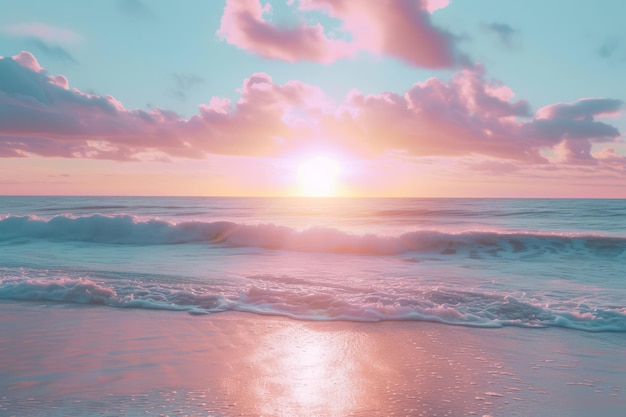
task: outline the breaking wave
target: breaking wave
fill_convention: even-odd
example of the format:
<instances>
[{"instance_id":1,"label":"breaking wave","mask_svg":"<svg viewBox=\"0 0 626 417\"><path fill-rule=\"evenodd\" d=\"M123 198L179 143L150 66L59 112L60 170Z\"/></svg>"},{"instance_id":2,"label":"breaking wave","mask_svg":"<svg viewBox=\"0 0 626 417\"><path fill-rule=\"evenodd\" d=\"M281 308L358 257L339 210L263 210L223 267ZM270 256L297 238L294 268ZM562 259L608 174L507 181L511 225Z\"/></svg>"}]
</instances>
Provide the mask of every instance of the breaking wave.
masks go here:
<instances>
[{"instance_id":1,"label":"breaking wave","mask_svg":"<svg viewBox=\"0 0 626 417\"><path fill-rule=\"evenodd\" d=\"M477 230L454 233L431 230L415 230L392 236L371 234L351 234L337 229L316 227L301 230L274 224L245 224L225 221L209 222L194 221L175 223L159 220L140 221L134 217L125 215L113 216L94 215L82 217L57 216L47 220L26 216L10 216L0 220L0 242L15 242L35 240L64 241L74 241L109 244L140 245L184 244L195 243L218 244L236 247L253 247L269 249L312 252L374 255L390 255L419 252L432 252L450 255L458 253L473 255L498 255L502 254L587 252L593 255L614 257L626 255L626 237L575 234L541 233L530 231L506 231L502 232Z\"/></svg>"}]
</instances>

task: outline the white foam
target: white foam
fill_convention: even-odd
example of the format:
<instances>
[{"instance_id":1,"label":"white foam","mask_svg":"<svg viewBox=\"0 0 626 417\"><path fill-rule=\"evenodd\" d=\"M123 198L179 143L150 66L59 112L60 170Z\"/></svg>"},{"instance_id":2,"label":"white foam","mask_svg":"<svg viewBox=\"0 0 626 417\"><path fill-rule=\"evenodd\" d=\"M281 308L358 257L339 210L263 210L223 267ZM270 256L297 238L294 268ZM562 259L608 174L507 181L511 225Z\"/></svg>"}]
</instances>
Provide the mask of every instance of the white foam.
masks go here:
<instances>
[{"instance_id":1,"label":"white foam","mask_svg":"<svg viewBox=\"0 0 626 417\"><path fill-rule=\"evenodd\" d=\"M626 332L626 315L616 310L598 309L584 311L551 310L528 301L522 301L510 296L457 290L426 289L410 294L377 296L373 298L365 294L344 294L331 289L317 289L269 288L253 285L233 296L226 296L218 292L191 290L174 286L145 285L140 282L119 284L114 279L104 283L88 278L57 277L50 279L11 278L0 282L0 299L59 302L107 305L113 307L155 309L186 311L193 314L208 314L231 310L266 315L279 315L296 319L321 321L344 320L368 322L389 321L425 321L473 327L491 328L507 326L528 327L562 327L592 332Z\"/></svg>"}]
</instances>

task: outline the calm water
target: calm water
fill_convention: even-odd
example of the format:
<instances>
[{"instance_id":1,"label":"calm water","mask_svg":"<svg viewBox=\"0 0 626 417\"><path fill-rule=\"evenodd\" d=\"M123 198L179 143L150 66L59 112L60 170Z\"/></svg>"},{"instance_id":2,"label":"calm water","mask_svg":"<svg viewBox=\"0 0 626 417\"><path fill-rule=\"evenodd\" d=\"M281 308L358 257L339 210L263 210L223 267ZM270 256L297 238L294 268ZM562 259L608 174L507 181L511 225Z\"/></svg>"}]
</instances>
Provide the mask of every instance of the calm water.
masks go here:
<instances>
[{"instance_id":1,"label":"calm water","mask_svg":"<svg viewBox=\"0 0 626 417\"><path fill-rule=\"evenodd\" d=\"M626 332L626 200L479 199L298 199L127 197L0 197L0 299L70 303L100 304L104 308L135 308L181 310L181 314L212 314L230 310L286 316L306 320L423 320L474 327L566 327L580 330Z\"/></svg>"}]
</instances>

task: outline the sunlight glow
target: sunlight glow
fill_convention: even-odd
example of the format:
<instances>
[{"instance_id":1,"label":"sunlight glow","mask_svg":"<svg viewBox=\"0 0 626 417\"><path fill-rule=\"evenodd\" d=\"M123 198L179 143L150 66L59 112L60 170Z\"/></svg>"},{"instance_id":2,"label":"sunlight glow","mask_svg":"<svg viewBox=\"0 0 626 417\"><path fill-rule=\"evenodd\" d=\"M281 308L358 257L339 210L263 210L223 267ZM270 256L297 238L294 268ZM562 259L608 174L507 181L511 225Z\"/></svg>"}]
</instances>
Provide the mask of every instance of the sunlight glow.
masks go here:
<instances>
[{"instance_id":1,"label":"sunlight glow","mask_svg":"<svg viewBox=\"0 0 626 417\"><path fill-rule=\"evenodd\" d=\"M298 171L299 193L304 196L321 197L332 196L336 194L337 179L340 172L340 164L335 160L325 156L317 156L306 160L299 166Z\"/></svg>"},{"instance_id":2,"label":"sunlight glow","mask_svg":"<svg viewBox=\"0 0 626 417\"><path fill-rule=\"evenodd\" d=\"M358 345L367 349L367 342L358 334L329 331L323 332L311 330L304 326L290 326L269 334L260 342L254 360L255 366L265 366L267 374L255 379L251 379L252 385L246 392L253 394L251 401L258 409L260 415L302 416L307 415L340 416L352 415L357 407L367 402L364 396L364 385L360 378L358 357L353 357L351 346Z\"/></svg>"}]
</instances>

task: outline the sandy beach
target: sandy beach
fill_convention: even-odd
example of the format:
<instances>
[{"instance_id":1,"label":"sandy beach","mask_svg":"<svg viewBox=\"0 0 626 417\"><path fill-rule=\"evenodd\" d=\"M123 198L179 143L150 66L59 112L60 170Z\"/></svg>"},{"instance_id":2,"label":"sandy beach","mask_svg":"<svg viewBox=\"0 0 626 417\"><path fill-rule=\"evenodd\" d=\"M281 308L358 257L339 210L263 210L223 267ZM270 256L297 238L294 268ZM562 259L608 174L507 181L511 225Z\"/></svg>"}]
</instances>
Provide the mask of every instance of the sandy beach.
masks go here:
<instances>
[{"instance_id":1,"label":"sandy beach","mask_svg":"<svg viewBox=\"0 0 626 417\"><path fill-rule=\"evenodd\" d=\"M170 415L193 416L524 416L621 416L626 406L625 388L626 364L623 360L623 335L608 333L595 334L557 329L547 334L541 329L474 329L423 322L390 322L372 323L295 321L285 318L238 313L192 316L185 313L141 310L131 311L104 307L4 302L0 305L0 359L3 369L0 385L0 416Z\"/></svg>"}]
</instances>

